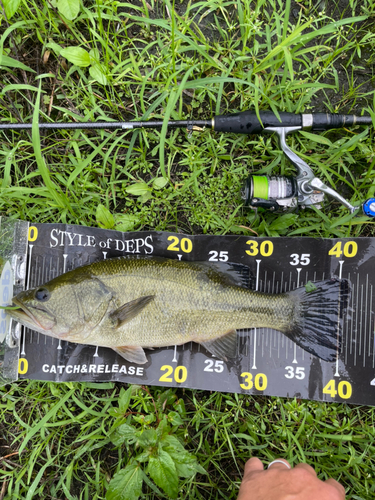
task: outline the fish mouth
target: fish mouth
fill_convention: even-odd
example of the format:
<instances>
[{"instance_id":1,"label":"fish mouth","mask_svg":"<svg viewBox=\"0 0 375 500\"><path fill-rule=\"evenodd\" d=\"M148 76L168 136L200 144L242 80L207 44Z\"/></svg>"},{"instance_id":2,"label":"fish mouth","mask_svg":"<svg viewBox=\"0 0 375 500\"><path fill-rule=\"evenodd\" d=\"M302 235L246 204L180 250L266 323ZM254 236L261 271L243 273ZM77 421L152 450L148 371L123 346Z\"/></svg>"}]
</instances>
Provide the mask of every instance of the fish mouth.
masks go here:
<instances>
[{"instance_id":1,"label":"fish mouth","mask_svg":"<svg viewBox=\"0 0 375 500\"><path fill-rule=\"evenodd\" d=\"M40 332L46 331L50 330L41 324L41 323L28 307L27 307L20 301L15 297L11 301L20 309L9 310L8 312L11 317L25 326L32 329L39 331ZM39 307L34 307L33 305L33 309L39 310L46 314L50 317L50 315L46 309ZM50 329L53 326L51 320L47 321L51 324Z\"/></svg>"}]
</instances>

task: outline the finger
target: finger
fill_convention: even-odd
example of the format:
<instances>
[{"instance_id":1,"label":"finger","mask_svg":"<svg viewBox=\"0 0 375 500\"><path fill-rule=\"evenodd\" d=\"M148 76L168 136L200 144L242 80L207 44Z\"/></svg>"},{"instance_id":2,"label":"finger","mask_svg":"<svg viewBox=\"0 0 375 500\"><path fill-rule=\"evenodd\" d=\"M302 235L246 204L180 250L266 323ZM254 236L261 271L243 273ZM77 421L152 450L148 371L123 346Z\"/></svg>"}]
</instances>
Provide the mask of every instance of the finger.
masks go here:
<instances>
[{"instance_id":1,"label":"finger","mask_svg":"<svg viewBox=\"0 0 375 500\"><path fill-rule=\"evenodd\" d=\"M285 470L288 469L286 468L291 469L291 467L288 461L284 459L276 459L277 461L272 462L268 465L268 469L276 469L276 468Z\"/></svg>"},{"instance_id":2,"label":"finger","mask_svg":"<svg viewBox=\"0 0 375 500\"><path fill-rule=\"evenodd\" d=\"M312 476L317 477L317 475L314 469L314 468L309 465L305 463L300 463L296 465L295 468L298 468L303 469L310 473Z\"/></svg>"},{"instance_id":3,"label":"finger","mask_svg":"<svg viewBox=\"0 0 375 500\"><path fill-rule=\"evenodd\" d=\"M345 498L345 488L339 483L335 480L331 478L330 478L325 481L326 484L329 484L334 487L338 491L340 500L342 499L344 500Z\"/></svg>"},{"instance_id":4,"label":"finger","mask_svg":"<svg viewBox=\"0 0 375 500\"><path fill-rule=\"evenodd\" d=\"M247 461L245 465L244 476L253 472L258 471L263 471L264 469L263 463L262 463L260 459L256 457L252 457Z\"/></svg>"}]
</instances>

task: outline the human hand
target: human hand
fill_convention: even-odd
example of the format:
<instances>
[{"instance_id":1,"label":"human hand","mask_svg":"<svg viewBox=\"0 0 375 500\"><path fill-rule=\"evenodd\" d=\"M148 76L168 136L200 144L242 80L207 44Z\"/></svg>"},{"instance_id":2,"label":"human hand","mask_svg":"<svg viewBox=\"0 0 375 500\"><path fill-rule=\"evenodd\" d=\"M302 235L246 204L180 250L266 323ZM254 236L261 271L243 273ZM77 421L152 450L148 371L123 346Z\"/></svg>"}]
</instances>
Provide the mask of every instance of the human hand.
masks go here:
<instances>
[{"instance_id":1,"label":"human hand","mask_svg":"<svg viewBox=\"0 0 375 500\"><path fill-rule=\"evenodd\" d=\"M338 500L345 500L345 491L343 486L333 479L329 479L325 481L319 479L314 469L306 463L300 463L292 468L286 460L282 459L276 462L271 462L270 467L264 471L263 463L257 457L252 457L245 465L244 475L237 500Z\"/></svg>"}]
</instances>

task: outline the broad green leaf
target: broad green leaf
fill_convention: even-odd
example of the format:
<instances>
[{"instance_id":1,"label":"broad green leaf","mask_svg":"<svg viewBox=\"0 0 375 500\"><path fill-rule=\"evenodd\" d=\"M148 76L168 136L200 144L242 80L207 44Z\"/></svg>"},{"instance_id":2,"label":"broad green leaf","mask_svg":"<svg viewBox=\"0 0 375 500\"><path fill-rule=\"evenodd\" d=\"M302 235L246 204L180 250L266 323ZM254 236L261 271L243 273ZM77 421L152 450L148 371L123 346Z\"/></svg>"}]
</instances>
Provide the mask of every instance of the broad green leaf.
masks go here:
<instances>
[{"instance_id":1,"label":"broad green leaf","mask_svg":"<svg viewBox=\"0 0 375 500\"><path fill-rule=\"evenodd\" d=\"M91 60L91 64L94 64L99 62L100 58L100 53L98 49L97 48L93 48L95 49L90 50L89 55Z\"/></svg>"},{"instance_id":2,"label":"broad green leaf","mask_svg":"<svg viewBox=\"0 0 375 500\"><path fill-rule=\"evenodd\" d=\"M298 218L298 214L286 214L279 217L279 218L272 222L272 224L268 228L272 231L279 231L287 228L294 224Z\"/></svg>"},{"instance_id":3,"label":"broad green leaf","mask_svg":"<svg viewBox=\"0 0 375 500\"><path fill-rule=\"evenodd\" d=\"M178 413L174 411L168 413L168 421L174 426L178 426L183 425L183 421Z\"/></svg>"},{"instance_id":4,"label":"broad green leaf","mask_svg":"<svg viewBox=\"0 0 375 500\"><path fill-rule=\"evenodd\" d=\"M81 67L88 67L91 63L90 57L88 52L84 49L80 47L68 47L60 51L60 55L65 58L70 62L75 65Z\"/></svg>"},{"instance_id":5,"label":"broad green leaf","mask_svg":"<svg viewBox=\"0 0 375 500\"><path fill-rule=\"evenodd\" d=\"M140 202L145 203L150 199L152 198L152 195L150 191L149 191L145 193L139 198L139 200Z\"/></svg>"},{"instance_id":6,"label":"broad green leaf","mask_svg":"<svg viewBox=\"0 0 375 500\"><path fill-rule=\"evenodd\" d=\"M58 57L63 49L63 48L56 43L52 42L50 42L46 44L46 48L48 48L54 51L57 56L58 54Z\"/></svg>"},{"instance_id":7,"label":"broad green leaf","mask_svg":"<svg viewBox=\"0 0 375 500\"><path fill-rule=\"evenodd\" d=\"M115 474L110 482L106 495L106 500L137 500L141 494L142 490L143 477L141 468L139 464L133 462L127 465L126 467Z\"/></svg>"},{"instance_id":8,"label":"broad green leaf","mask_svg":"<svg viewBox=\"0 0 375 500\"><path fill-rule=\"evenodd\" d=\"M15 14L18 9L21 2L21 0L3 0L3 2L2 2L4 7L6 16L9 21L14 14Z\"/></svg>"},{"instance_id":9,"label":"broad green leaf","mask_svg":"<svg viewBox=\"0 0 375 500\"><path fill-rule=\"evenodd\" d=\"M190 457L190 459L180 463L176 461L175 462L176 470L179 477L189 478L194 476L197 473L203 474L207 474L206 470L199 464L198 464L197 460L192 457Z\"/></svg>"},{"instance_id":10,"label":"broad green leaf","mask_svg":"<svg viewBox=\"0 0 375 500\"><path fill-rule=\"evenodd\" d=\"M115 229L121 231L129 231L133 229L135 225L139 222L139 218L137 216L129 214L125 214L121 215L116 215L115 219L115 223L116 223Z\"/></svg>"},{"instance_id":11,"label":"broad green leaf","mask_svg":"<svg viewBox=\"0 0 375 500\"><path fill-rule=\"evenodd\" d=\"M35 73L35 71L17 60L5 55L0 55L0 67L3 66L7 67L14 68L22 69L26 71L30 71Z\"/></svg>"},{"instance_id":12,"label":"broad green leaf","mask_svg":"<svg viewBox=\"0 0 375 500\"><path fill-rule=\"evenodd\" d=\"M80 8L80 0L58 0L57 5L57 7L60 13L65 16L68 20L72 20L76 18L79 12Z\"/></svg>"},{"instance_id":13,"label":"broad green leaf","mask_svg":"<svg viewBox=\"0 0 375 500\"><path fill-rule=\"evenodd\" d=\"M158 486L166 492L168 496L174 499L178 497L178 477L175 464L170 454L160 448L157 457L149 457L148 473L156 484Z\"/></svg>"},{"instance_id":14,"label":"broad green leaf","mask_svg":"<svg viewBox=\"0 0 375 500\"><path fill-rule=\"evenodd\" d=\"M163 416L156 430L158 435L159 439L164 440L171 430L171 429L168 423L166 415L163 415Z\"/></svg>"},{"instance_id":15,"label":"broad green leaf","mask_svg":"<svg viewBox=\"0 0 375 500\"><path fill-rule=\"evenodd\" d=\"M141 196L146 194L147 193L151 190L149 186L144 182L137 182L137 183L130 185L126 190L127 193L137 196Z\"/></svg>"},{"instance_id":16,"label":"broad green leaf","mask_svg":"<svg viewBox=\"0 0 375 500\"><path fill-rule=\"evenodd\" d=\"M187 451L185 450L183 446L176 437L172 435L168 435L161 441L161 445L166 452L171 456L174 461L177 473L179 477L192 477L198 472L205 474L206 472L203 468L199 466L195 457Z\"/></svg>"},{"instance_id":17,"label":"broad green leaf","mask_svg":"<svg viewBox=\"0 0 375 500\"><path fill-rule=\"evenodd\" d=\"M97 207L96 212L96 220L99 226L100 227L106 229L112 229L114 226L114 218L113 216L108 209L101 204L100 203Z\"/></svg>"},{"instance_id":18,"label":"broad green leaf","mask_svg":"<svg viewBox=\"0 0 375 500\"><path fill-rule=\"evenodd\" d=\"M157 433L155 429L147 429L142 432L142 433L138 438L138 443L143 447L152 447L156 445L158 440L158 438Z\"/></svg>"},{"instance_id":19,"label":"broad green leaf","mask_svg":"<svg viewBox=\"0 0 375 500\"><path fill-rule=\"evenodd\" d=\"M137 433L134 427L127 424L122 424L116 429L114 433L111 434L110 438L112 443L116 446L120 446L125 443L128 444L135 443L137 439Z\"/></svg>"},{"instance_id":20,"label":"broad green leaf","mask_svg":"<svg viewBox=\"0 0 375 500\"><path fill-rule=\"evenodd\" d=\"M108 81L105 74L105 68L101 63L96 63L91 66L90 65L89 71L90 75L94 80L103 85L107 85Z\"/></svg>"},{"instance_id":21,"label":"broad green leaf","mask_svg":"<svg viewBox=\"0 0 375 500\"><path fill-rule=\"evenodd\" d=\"M163 177L158 177L153 180L153 187L156 189L161 189L165 187L168 182L168 179Z\"/></svg>"}]
</instances>

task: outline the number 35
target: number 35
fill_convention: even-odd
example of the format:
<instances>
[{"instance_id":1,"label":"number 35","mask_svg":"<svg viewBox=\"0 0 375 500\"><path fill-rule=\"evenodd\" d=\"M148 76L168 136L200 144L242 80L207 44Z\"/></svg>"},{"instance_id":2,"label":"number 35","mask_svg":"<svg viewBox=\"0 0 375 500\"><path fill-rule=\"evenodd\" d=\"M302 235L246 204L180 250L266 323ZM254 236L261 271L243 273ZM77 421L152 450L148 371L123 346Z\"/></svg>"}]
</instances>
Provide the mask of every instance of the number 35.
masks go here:
<instances>
[{"instance_id":1,"label":"number 35","mask_svg":"<svg viewBox=\"0 0 375 500\"><path fill-rule=\"evenodd\" d=\"M296 254L292 254L291 253L290 258L293 259L290 263L290 265L302 265L304 266L309 264L310 262L310 254L300 254L302 255Z\"/></svg>"},{"instance_id":2,"label":"number 35","mask_svg":"<svg viewBox=\"0 0 375 500\"><path fill-rule=\"evenodd\" d=\"M295 370L293 366L286 366L285 369L289 372L284 376L289 379L295 378L301 380L305 378L305 368L303 367L296 367Z\"/></svg>"}]
</instances>

